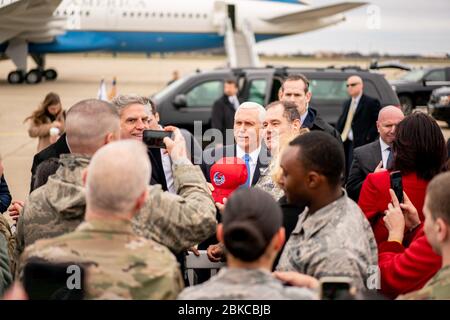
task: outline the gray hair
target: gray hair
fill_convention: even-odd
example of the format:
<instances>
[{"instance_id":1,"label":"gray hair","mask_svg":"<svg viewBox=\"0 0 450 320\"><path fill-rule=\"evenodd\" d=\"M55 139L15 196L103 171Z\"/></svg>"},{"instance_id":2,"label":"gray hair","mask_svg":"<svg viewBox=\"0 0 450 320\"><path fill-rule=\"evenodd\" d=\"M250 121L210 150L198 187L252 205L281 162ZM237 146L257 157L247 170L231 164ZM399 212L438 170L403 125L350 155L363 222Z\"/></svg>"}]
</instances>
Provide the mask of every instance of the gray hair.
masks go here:
<instances>
[{"instance_id":1,"label":"gray hair","mask_svg":"<svg viewBox=\"0 0 450 320\"><path fill-rule=\"evenodd\" d=\"M86 198L87 208L101 213L114 214L126 214L132 211L137 199L146 189L150 180L151 172L151 168L145 145L141 142L129 139L113 142L101 148L93 157L89 165L88 170L86 188Z\"/></svg>"},{"instance_id":2,"label":"gray hair","mask_svg":"<svg viewBox=\"0 0 450 320\"><path fill-rule=\"evenodd\" d=\"M264 108L264 107L257 103L253 102L244 102L238 107L235 114L236 114L240 111L238 110L249 109L255 109L258 111L259 119L260 123L262 124L265 118L266 111Z\"/></svg>"},{"instance_id":3,"label":"gray hair","mask_svg":"<svg viewBox=\"0 0 450 320\"><path fill-rule=\"evenodd\" d=\"M135 94L130 94L128 95L119 95L115 98L113 99L112 103L119 113L120 114L124 109L130 105L135 104L139 104L144 106L148 115L155 114L156 114L156 110L154 102L149 98Z\"/></svg>"},{"instance_id":4,"label":"gray hair","mask_svg":"<svg viewBox=\"0 0 450 320\"><path fill-rule=\"evenodd\" d=\"M90 155L94 154L105 142L105 137L110 133L119 135L120 129L120 119L118 113L110 103L95 99L89 99L78 102L68 110L65 123L65 127L68 144L72 153L80 153Z\"/></svg>"}]
</instances>

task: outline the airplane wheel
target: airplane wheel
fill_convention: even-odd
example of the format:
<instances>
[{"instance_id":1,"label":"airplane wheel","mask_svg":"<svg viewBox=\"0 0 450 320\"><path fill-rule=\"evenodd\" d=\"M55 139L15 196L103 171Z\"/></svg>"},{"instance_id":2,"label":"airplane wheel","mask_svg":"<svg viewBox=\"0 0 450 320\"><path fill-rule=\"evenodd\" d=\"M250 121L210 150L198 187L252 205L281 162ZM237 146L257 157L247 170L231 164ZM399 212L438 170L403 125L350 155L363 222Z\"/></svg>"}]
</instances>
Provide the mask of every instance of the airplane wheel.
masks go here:
<instances>
[{"instance_id":1,"label":"airplane wheel","mask_svg":"<svg viewBox=\"0 0 450 320\"><path fill-rule=\"evenodd\" d=\"M24 80L24 73L21 71L13 71L9 73L8 76L7 81L8 79L8 83L13 84L18 84L23 82Z\"/></svg>"},{"instance_id":2,"label":"airplane wheel","mask_svg":"<svg viewBox=\"0 0 450 320\"><path fill-rule=\"evenodd\" d=\"M52 69L48 69L44 71L44 76L46 80L55 80L57 78L57 74L56 70Z\"/></svg>"},{"instance_id":3,"label":"airplane wheel","mask_svg":"<svg viewBox=\"0 0 450 320\"><path fill-rule=\"evenodd\" d=\"M32 69L26 74L25 81L29 84L35 84L41 82L42 78L42 73L40 70L36 69Z\"/></svg>"}]
</instances>

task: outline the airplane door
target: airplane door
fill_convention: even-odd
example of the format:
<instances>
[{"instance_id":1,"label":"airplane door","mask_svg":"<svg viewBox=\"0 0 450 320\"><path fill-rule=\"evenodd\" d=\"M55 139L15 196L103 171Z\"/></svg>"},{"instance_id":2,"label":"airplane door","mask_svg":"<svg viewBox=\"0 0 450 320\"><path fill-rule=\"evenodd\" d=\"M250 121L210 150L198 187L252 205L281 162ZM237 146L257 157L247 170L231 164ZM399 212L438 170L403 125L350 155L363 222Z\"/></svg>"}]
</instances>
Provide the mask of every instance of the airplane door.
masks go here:
<instances>
[{"instance_id":1,"label":"airplane door","mask_svg":"<svg viewBox=\"0 0 450 320\"><path fill-rule=\"evenodd\" d=\"M227 7L228 18L230 18L233 30L236 31L236 9L234 4L228 4Z\"/></svg>"}]
</instances>

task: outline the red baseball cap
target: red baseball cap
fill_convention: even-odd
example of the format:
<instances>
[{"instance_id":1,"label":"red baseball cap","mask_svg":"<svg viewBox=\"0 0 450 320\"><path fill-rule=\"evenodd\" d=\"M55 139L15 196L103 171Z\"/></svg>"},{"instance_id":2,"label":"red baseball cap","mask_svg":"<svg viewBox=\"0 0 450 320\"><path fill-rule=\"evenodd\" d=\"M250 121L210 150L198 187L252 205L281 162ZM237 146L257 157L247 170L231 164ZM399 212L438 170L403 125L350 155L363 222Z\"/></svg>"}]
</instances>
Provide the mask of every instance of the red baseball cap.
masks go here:
<instances>
[{"instance_id":1,"label":"red baseball cap","mask_svg":"<svg viewBox=\"0 0 450 320\"><path fill-rule=\"evenodd\" d=\"M211 167L210 174L210 181L214 187L214 191L212 193L215 202L223 203L223 198L228 198L231 194L234 191L247 181L248 174L247 169L245 163L242 159L234 157L225 157L220 159Z\"/></svg>"}]
</instances>

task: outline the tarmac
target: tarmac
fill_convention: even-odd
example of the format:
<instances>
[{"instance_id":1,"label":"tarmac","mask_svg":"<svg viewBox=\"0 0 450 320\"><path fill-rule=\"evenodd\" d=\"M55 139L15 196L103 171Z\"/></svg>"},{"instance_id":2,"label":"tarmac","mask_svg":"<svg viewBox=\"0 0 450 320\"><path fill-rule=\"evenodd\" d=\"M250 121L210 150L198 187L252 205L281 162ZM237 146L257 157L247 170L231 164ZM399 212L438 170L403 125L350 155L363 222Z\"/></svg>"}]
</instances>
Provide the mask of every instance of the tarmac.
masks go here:
<instances>
[{"instance_id":1,"label":"tarmac","mask_svg":"<svg viewBox=\"0 0 450 320\"><path fill-rule=\"evenodd\" d=\"M47 67L56 68L59 78L55 81L47 81L34 85L9 85L5 79L8 73L15 69L11 61L0 61L0 152L4 167L4 174L14 200L25 200L29 192L30 178L30 171L33 157L36 152L38 140L29 137L27 132L28 124L22 121L33 112L48 92L52 91L58 93L62 100L63 108L67 109L76 102L89 98L96 98L101 79L105 79L109 90L113 77L117 77L117 93L133 93L148 96L161 90L171 78L173 70L179 70L181 76L194 72L198 68L204 70L219 67L225 65L224 57L196 56L195 55L156 57L149 58L144 55L126 55L115 57L110 55L96 54L79 54L75 55L47 55ZM334 64L355 64L354 61L344 61L291 59L287 60L274 58L262 60L264 64L299 66L313 66L322 67ZM445 123L440 123L446 139L450 137L450 131ZM369 60L355 62L363 66L368 66ZM389 73L388 78L398 77L397 73ZM29 66L35 65L29 59Z\"/></svg>"}]
</instances>

